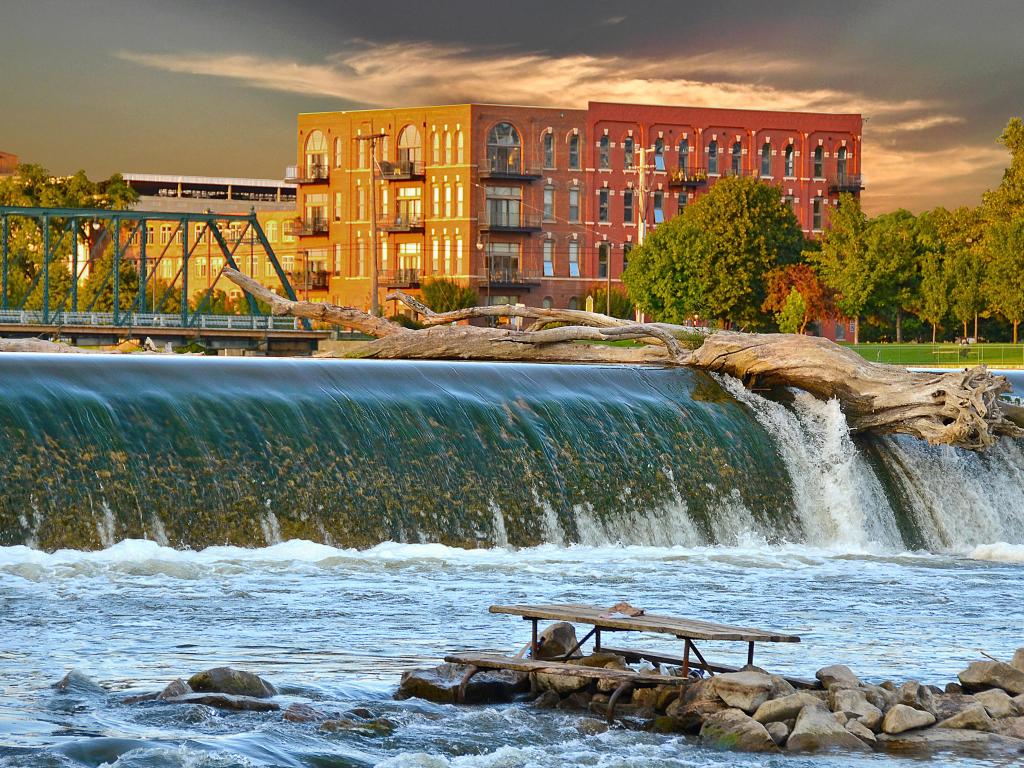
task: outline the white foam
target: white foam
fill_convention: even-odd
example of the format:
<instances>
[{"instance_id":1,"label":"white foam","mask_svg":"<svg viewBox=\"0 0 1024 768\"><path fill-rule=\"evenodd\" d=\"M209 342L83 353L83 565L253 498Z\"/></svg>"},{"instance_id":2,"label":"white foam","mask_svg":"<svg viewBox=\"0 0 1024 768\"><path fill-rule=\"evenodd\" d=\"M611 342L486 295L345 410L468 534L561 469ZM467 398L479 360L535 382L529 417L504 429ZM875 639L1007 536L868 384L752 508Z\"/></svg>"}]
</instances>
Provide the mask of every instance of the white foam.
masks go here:
<instances>
[{"instance_id":1,"label":"white foam","mask_svg":"<svg viewBox=\"0 0 1024 768\"><path fill-rule=\"evenodd\" d=\"M969 559L1009 563L1024 563L1024 545L1001 542L978 545L967 555Z\"/></svg>"}]
</instances>

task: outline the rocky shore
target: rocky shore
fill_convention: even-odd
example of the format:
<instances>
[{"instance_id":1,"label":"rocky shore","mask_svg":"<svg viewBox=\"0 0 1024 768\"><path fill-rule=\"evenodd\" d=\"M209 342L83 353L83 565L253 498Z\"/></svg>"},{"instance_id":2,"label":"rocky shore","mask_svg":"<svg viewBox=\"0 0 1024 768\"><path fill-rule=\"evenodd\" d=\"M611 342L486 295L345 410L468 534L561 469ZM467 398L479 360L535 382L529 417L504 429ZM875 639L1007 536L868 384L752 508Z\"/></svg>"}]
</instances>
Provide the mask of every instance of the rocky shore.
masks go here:
<instances>
[{"instance_id":1,"label":"rocky shore","mask_svg":"<svg viewBox=\"0 0 1024 768\"><path fill-rule=\"evenodd\" d=\"M940 687L915 681L868 683L844 665L834 665L817 670L813 684L800 688L756 666L703 678L681 677L678 684L639 688L616 702L615 713L619 725L658 732L684 734L709 747L749 752L779 753L858 752L882 751L912 755L952 752L970 755L1024 754L1024 650L1020 648L1009 663L993 660L974 661L958 674L958 680ZM404 674L395 698L419 698L446 703L461 701L466 704L527 703L536 707L575 711L587 716L586 729L599 732L609 727L604 721L615 682L561 674L480 671L462 685L468 668L454 663ZM610 653L596 653L568 662L576 665L631 670L623 657ZM563 643L550 641L556 635L567 635L566 625L549 627L543 647L552 659L574 645L574 637ZM662 666L661 674L679 674L679 670Z\"/></svg>"}]
</instances>

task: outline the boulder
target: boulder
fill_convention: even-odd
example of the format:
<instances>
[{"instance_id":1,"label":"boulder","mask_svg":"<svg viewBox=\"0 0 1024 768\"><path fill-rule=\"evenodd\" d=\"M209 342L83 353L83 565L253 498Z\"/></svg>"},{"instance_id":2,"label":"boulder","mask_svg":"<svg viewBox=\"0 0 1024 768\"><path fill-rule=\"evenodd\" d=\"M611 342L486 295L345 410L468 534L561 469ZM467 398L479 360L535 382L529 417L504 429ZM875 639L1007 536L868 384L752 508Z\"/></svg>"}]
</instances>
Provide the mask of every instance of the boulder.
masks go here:
<instances>
[{"instance_id":1,"label":"boulder","mask_svg":"<svg viewBox=\"0 0 1024 768\"><path fill-rule=\"evenodd\" d=\"M789 726L782 722L771 722L765 725L765 729L769 734L774 742L780 747L784 746L790 732Z\"/></svg>"},{"instance_id":2,"label":"boulder","mask_svg":"<svg viewBox=\"0 0 1024 768\"><path fill-rule=\"evenodd\" d=\"M577 691L570 694L560 701L556 708L562 710L585 710L588 708L592 698L591 694L584 691Z\"/></svg>"},{"instance_id":3,"label":"boulder","mask_svg":"<svg viewBox=\"0 0 1024 768\"><path fill-rule=\"evenodd\" d=\"M711 678L715 693L730 707L740 709L749 714L753 713L764 703L768 700L774 685L772 678L765 673L754 671L742 671L717 675Z\"/></svg>"},{"instance_id":4,"label":"boulder","mask_svg":"<svg viewBox=\"0 0 1024 768\"><path fill-rule=\"evenodd\" d=\"M419 698L440 703L455 703L458 696L458 689L469 666L458 664L445 663L433 668L404 672L395 699ZM471 704L511 702L518 693L529 690L529 678L527 674L504 670L483 670L474 675L468 682L465 693L465 703Z\"/></svg>"},{"instance_id":5,"label":"boulder","mask_svg":"<svg viewBox=\"0 0 1024 768\"><path fill-rule=\"evenodd\" d=\"M705 719L711 715L729 708L718 696L712 683L712 678L697 681L686 688L682 695L669 704L666 710L666 715L672 719L674 731L693 734L698 733Z\"/></svg>"},{"instance_id":6,"label":"boulder","mask_svg":"<svg viewBox=\"0 0 1024 768\"><path fill-rule=\"evenodd\" d=\"M289 705L284 711L282 716L284 720L298 723L325 720L329 717L324 713L307 704L295 702Z\"/></svg>"},{"instance_id":7,"label":"boulder","mask_svg":"<svg viewBox=\"0 0 1024 768\"><path fill-rule=\"evenodd\" d=\"M710 715L704 722L699 733L700 744L716 748L744 752L779 752L778 746L764 726L738 709L732 708Z\"/></svg>"},{"instance_id":8,"label":"boulder","mask_svg":"<svg viewBox=\"0 0 1024 768\"><path fill-rule=\"evenodd\" d=\"M837 749L855 751L866 751L868 748L863 741L837 722L833 714L823 707L805 707L798 717L786 744L787 751L796 752L813 752Z\"/></svg>"},{"instance_id":9,"label":"boulder","mask_svg":"<svg viewBox=\"0 0 1024 768\"><path fill-rule=\"evenodd\" d=\"M841 725L845 726L850 719L844 712L834 712L833 716L837 722Z\"/></svg>"},{"instance_id":10,"label":"boulder","mask_svg":"<svg viewBox=\"0 0 1024 768\"><path fill-rule=\"evenodd\" d=\"M926 727L935 723L935 716L928 712L902 704L895 704L886 714L883 720L882 729L886 734L894 735L907 731Z\"/></svg>"},{"instance_id":11,"label":"boulder","mask_svg":"<svg viewBox=\"0 0 1024 768\"><path fill-rule=\"evenodd\" d=\"M951 682L946 684L944 691L947 694L960 694L964 693L963 687L958 683Z\"/></svg>"},{"instance_id":12,"label":"boulder","mask_svg":"<svg viewBox=\"0 0 1024 768\"><path fill-rule=\"evenodd\" d=\"M858 689L863 692L868 702L884 712L893 705L898 702L895 691L888 690L880 686L864 684Z\"/></svg>"},{"instance_id":13,"label":"boulder","mask_svg":"<svg viewBox=\"0 0 1024 768\"><path fill-rule=\"evenodd\" d=\"M867 745L873 747L877 741L874 730L870 728L859 720L853 719L847 722L845 726L846 730L861 740Z\"/></svg>"},{"instance_id":14,"label":"boulder","mask_svg":"<svg viewBox=\"0 0 1024 768\"><path fill-rule=\"evenodd\" d=\"M907 681L896 690L896 703L919 710L934 713L935 705L933 692L927 687L915 681Z\"/></svg>"},{"instance_id":15,"label":"boulder","mask_svg":"<svg viewBox=\"0 0 1024 768\"><path fill-rule=\"evenodd\" d=\"M867 727L873 731L879 730L883 715L882 710L868 701L867 692L859 689L847 689L834 686L829 690L829 706L832 711L838 713L843 713L850 719L858 719Z\"/></svg>"},{"instance_id":16,"label":"boulder","mask_svg":"<svg viewBox=\"0 0 1024 768\"><path fill-rule=\"evenodd\" d=\"M167 703L182 704L198 704L223 709L239 711L253 711L262 712L280 710L280 705L264 698L215 692L197 692L167 699Z\"/></svg>"},{"instance_id":17,"label":"boulder","mask_svg":"<svg viewBox=\"0 0 1024 768\"><path fill-rule=\"evenodd\" d=\"M385 718L379 718L368 720L340 718L323 721L318 729L328 732L356 732L364 735L379 736L384 736L392 734L397 726L394 722Z\"/></svg>"},{"instance_id":18,"label":"boulder","mask_svg":"<svg viewBox=\"0 0 1024 768\"><path fill-rule=\"evenodd\" d=\"M818 670L815 677L821 682L823 687L827 690L833 685L839 684L845 687L854 688L860 686L860 681L852 671L846 665L831 665Z\"/></svg>"},{"instance_id":19,"label":"boulder","mask_svg":"<svg viewBox=\"0 0 1024 768\"><path fill-rule=\"evenodd\" d=\"M156 697L156 700L165 701L195 692L184 680L178 678L167 685Z\"/></svg>"},{"instance_id":20,"label":"boulder","mask_svg":"<svg viewBox=\"0 0 1024 768\"><path fill-rule=\"evenodd\" d=\"M609 726L606 722L593 718L583 718L577 724L577 728L583 736L588 736L598 735L608 731Z\"/></svg>"},{"instance_id":21,"label":"boulder","mask_svg":"<svg viewBox=\"0 0 1024 768\"><path fill-rule=\"evenodd\" d=\"M966 694L944 694L943 696L935 696L933 713L939 721L947 719L954 716L968 707L976 703L974 696Z\"/></svg>"},{"instance_id":22,"label":"boulder","mask_svg":"<svg viewBox=\"0 0 1024 768\"><path fill-rule=\"evenodd\" d=\"M924 757L940 753L950 753L989 758L1001 755L1012 755L1017 758L1024 747L1024 740L985 732L966 730L932 728L922 731L916 731L893 735L878 735L878 746L887 750L905 755Z\"/></svg>"},{"instance_id":23,"label":"boulder","mask_svg":"<svg viewBox=\"0 0 1024 768\"><path fill-rule=\"evenodd\" d=\"M187 682L188 686L197 693L218 693L257 698L269 698L278 694L273 685L252 673L227 667L217 667L200 672L192 676Z\"/></svg>"},{"instance_id":24,"label":"boulder","mask_svg":"<svg viewBox=\"0 0 1024 768\"><path fill-rule=\"evenodd\" d=\"M997 732L1002 735L1020 739L1024 739L1024 716L1003 719L996 724Z\"/></svg>"},{"instance_id":25,"label":"boulder","mask_svg":"<svg viewBox=\"0 0 1024 768\"><path fill-rule=\"evenodd\" d=\"M76 669L72 669L59 681L51 686L56 690L64 692L71 692L83 694L107 694L106 689L83 673Z\"/></svg>"},{"instance_id":26,"label":"boulder","mask_svg":"<svg viewBox=\"0 0 1024 768\"><path fill-rule=\"evenodd\" d=\"M552 659L565 656L577 645L577 638L574 626L567 622L558 622L545 628L539 636L538 641L537 659Z\"/></svg>"},{"instance_id":27,"label":"boulder","mask_svg":"<svg viewBox=\"0 0 1024 768\"><path fill-rule=\"evenodd\" d=\"M991 717L996 719L1016 716L1018 713L1014 700L1002 689L991 689L986 691L980 692L974 695L975 700L981 703L987 712Z\"/></svg>"},{"instance_id":28,"label":"boulder","mask_svg":"<svg viewBox=\"0 0 1024 768\"><path fill-rule=\"evenodd\" d=\"M590 684L592 678L573 676L557 673L535 672L533 674L538 690L552 690L560 695L565 696L587 688Z\"/></svg>"},{"instance_id":29,"label":"boulder","mask_svg":"<svg viewBox=\"0 0 1024 768\"><path fill-rule=\"evenodd\" d=\"M758 708L753 716L755 720L764 724L772 722L782 722L796 718L805 707L822 707L821 702L815 697L803 692L798 692L788 696L767 701Z\"/></svg>"},{"instance_id":30,"label":"boulder","mask_svg":"<svg viewBox=\"0 0 1024 768\"><path fill-rule=\"evenodd\" d=\"M982 731L991 732L996 730L995 724L982 703L977 702L968 706L957 714L938 723L938 728Z\"/></svg>"},{"instance_id":31,"label":"boulder","mask_svg":"<svg viewBox=\"0 0 1024 768\"><path fill-rule=\"evenodd\" d=\"M1010 663L1011 666L1020 671L1024 671L1024 648L1018 648L1015 652L1012 660Z\"/></svg>"},{"instance_id":32,"label":"boulder","mask_svg":"<svg viewBox=\"0 0 1024 768\"><path fill-rule=\"evenodd\" d=\"M1003 662L981 661L971 663L968 668L959 673L958 677L963 688L970 692L978 692L993 688L999 688L1015 696L1024 693L1024 671Z\"/></svg>"},{"instance_id":33,"label":"boulder","mask_svg":"<svg viewBox=\"0 0 1024 768\"><path fill-rule=\"evenodd\" d=\"M633 691L632 698L632 703L638 706L647 707L663 713L668 705L680 695L680 686L659 685L654 687L644 688L639 688Z\"/></svg>"},{"instance_id":34,"label":"boulder","mask_svg":"<svg viewBox=\"0 0 1024 768\"><path fill-rule=\"evenodd\" d=\"M559 694L551 690L545 690L531 702L534 707L544 709L549 709L557 707L561 700Z\"/></svg>"}]
</instances>

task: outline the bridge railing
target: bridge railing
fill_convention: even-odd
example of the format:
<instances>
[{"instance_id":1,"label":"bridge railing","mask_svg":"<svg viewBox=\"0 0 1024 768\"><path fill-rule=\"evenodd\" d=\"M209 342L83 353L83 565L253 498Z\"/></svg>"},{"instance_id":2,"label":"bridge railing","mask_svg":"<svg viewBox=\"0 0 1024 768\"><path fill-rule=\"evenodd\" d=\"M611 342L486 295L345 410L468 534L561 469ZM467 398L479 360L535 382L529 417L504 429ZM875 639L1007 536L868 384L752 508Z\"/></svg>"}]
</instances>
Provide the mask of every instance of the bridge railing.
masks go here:
<instances>
[{"instance_id":1,"label":"bridge railing","mask_svg":"<svg viewBox=\"0 0 1024 768\"><path fill-rule=\"evenodd\" d=\"M0 325L23 325L92 327L101 328L107 327L170 328L183 328L181 314L121 313L116 324L112 312L50 312L49 322L44 322L43 312L30 310L0 310ZM194 329L229 330L253 330L300 331L304 330L300 320L296 318L255 315L190 315L187 328Z\"/></svg>"}]
</instances>

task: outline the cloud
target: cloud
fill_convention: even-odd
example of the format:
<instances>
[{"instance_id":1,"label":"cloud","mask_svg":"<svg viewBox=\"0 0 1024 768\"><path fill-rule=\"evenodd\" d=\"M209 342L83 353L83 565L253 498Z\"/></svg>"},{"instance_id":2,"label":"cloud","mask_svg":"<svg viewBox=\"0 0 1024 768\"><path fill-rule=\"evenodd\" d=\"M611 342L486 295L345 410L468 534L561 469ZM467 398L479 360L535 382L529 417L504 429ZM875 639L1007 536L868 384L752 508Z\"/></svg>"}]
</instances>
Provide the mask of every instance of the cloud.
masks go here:
<instances>
[{"instance_id":1,"label":"cloud","mask_svg":"<svg viewBox=\"0 0 1024 768\"><path fill-rule=\"evenodd\" d=\"M614 26L620 24L626 20L628 16L622 15L618 15L616 16L612 16L602 19L599 23L604 26Z\"/></svg>"}]
</instances>

